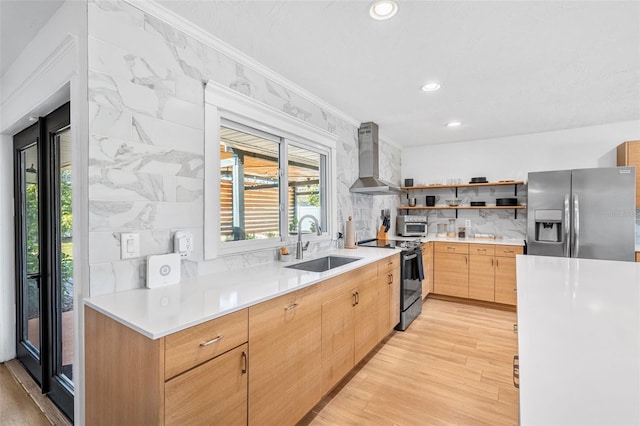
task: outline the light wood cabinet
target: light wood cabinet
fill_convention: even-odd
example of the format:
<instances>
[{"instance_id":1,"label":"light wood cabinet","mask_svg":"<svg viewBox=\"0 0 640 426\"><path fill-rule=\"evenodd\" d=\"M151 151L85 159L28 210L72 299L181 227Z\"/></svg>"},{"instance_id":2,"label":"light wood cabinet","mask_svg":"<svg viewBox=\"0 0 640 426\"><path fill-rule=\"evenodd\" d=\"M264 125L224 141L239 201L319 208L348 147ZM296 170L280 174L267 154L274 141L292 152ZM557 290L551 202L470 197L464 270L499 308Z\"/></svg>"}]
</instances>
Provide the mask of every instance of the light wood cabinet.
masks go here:
<instances>
[{"instance_id":1,"label":"light wood cabinet","mask_svg":"<svg viewBox=\"0 0 640 426\"><path fill-rule=\"evenodd\" d=\"M495 250L495 259L496 263L495 272L495 302L512 305L516 306L517 302L516 263L516 255L523 254L523 248L519 246L500 245L496 245Z\"/></svg>"},{"instance_id":2,"label":"light wood cabinet","mask_svg":"<svg viewBox=\"0 0 640 426\"><path fill-rule=\"evenodd\" d=\"M155 340L146 337L134 330L90 308L85 306L85 355L86 423L91 425L116 424L176 424L275 425L296 424L334 386L389 333L400 318L400 258L396 255L250 307Z\"/></svg>"},{"instance_id":3,"label":"light wood cabinet","mask_svg":"<svg viewBox=\"0 0 640 426\"><path fill-rule=\"evenodd\" d=\"M428 242L422 244L422 251L424 275L424 279L422 283L422 297L423 299L427 297L429 293L433 293L434 282L434 267L433 263L434 259L434 242Z\"/></svg>"},{"instance_id":4,"label":"light wood cabinet","mask_svg":"<svg viewBox=\"0 0 640 426\"><path fill-rule=\"evenodd\" d=\"M635 260L636 262L640 262L640 252L636 252L635 255Z\"/></svg>"},{"instance_id":5,"label":"light wood cabinet","mask_svg":"<svg viewBox=\"0 0 640 426\"><path fill-rule=\"evenodd\" d=\"M468 297L471 299L487 301L495 301L494 290L495 273L494 270L495 261L494 256L494 247L486 244L470 244L469 269L469 292Z\"/></svg>"},{"instance_id":6,"label":"light wood cabinet","mask_svg":"<svg viewBox=\"0 0 640 426\"><path fill-rule=\"evenodd\" d=\"M308 412L322 396L321 391L321 292L320 287L316 285L293 292L256 305L249 308L249 357L251 364L249 378L249 424L261 425L266 424L282 425L287 424L294 424Z\"/></svg>"},{"instance_id":7,"label":"light wood cabinet","mask_svg":"<svg viewBox=\"0 0 640 426\"><path fill-rule=\"evenodd\" d=\"M322 312L322 390L325 394L346 375L378 342L378 271L376 264L372 264L331 279L325 282L325 291L323 295Z\"/></svg>"},{"instance_id":8,"label":"light wood cabinet","mask_svg":"<svg viewBox=\"0 0 640 426\"><path fill-rule=\"evenodd\" d=\"M511 305L516 305L517 296L516 289L515 255L524 253L522 246L463 243L448 243L436 242L434 257L434 292L438 294Z\"/></svg>"},{"instance_id":9,"label":"light wood cabinet","mask_svg":"<svg viewBox=\"0 0 640 426\"><path fill-rule=\"evenodd\" d=\"M389 334L399 322L400 314L400 281L401 277L399 255L378 261L378 341L380 341Z\"/></svg>"},{"instance_id":10,"label":"light wood cabinet","mask_svg":"<svg viewBox=\"0 0 640 426\"><path fill-rule=\"evenodd\" d=\"M152 340L90 308L85 307L85 349L86 423L91 425L114 424L207 424L212 416L224 418L224 424L246 424L247 384L247 310L242 310L162 338Z\"/></svg>"},{"instance_id":11,"label":"light wood cabinet","mask_svg":"<svg viewBox=\"0 0 640 426\"><path fill-rule=\"evenodd\" d=\"M462 243L450 243L436 242L434 249L434 293L464 298L470 297L468 291L469 267L468 244Z\"/></svg>"},{"instance_id":12,"label":"light wood cabinet","mask_svg":"<svg viewBox=\"0 0 640 426\"><path fill-rule=\"evenodd\" d=\"M640 139L635 141L627 141L617 146L617 166L636 166L636 206L640 207Z\"/></svg>"},{"instance_id":13,"label":"light wood cabinet","mask_svg":"<svg viewBox=\"0 0 640 426\"><path fill-rule=\"evenodd\" d=\"M165 337L165 379L171 378L185 371L248 341L248 327L247 310L241 310L170 335Z\"/></svg>"},{"instance_id":14,"label":"light wood cabinet","mask_svg":"<svg viewBox=\"0 0 640 426\"><path fill-rule=\"evenodd\" d=\"M165 425L209 425L214 418L216 424L227 425L247 425L247 355L248 345L245 343L240 346L225 353L197 367L166 382L165 387Z\"/></svg>"}]
</instances>

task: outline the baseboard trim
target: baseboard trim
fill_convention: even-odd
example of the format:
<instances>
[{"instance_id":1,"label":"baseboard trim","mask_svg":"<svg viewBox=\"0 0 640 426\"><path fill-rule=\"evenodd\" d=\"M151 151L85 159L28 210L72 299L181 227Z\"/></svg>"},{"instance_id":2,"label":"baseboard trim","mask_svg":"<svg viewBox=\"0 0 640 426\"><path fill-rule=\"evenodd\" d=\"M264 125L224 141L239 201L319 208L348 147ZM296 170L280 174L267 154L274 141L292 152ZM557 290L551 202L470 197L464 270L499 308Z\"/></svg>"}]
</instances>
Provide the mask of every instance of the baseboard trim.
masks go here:
<instances>
[{"instance_id":1,"label":"baseboard trim","mask_svg":"<svg viewBox=\"0 0 640 426\"><path fill-rule=\"evenodd\" d=\"M441 300L476 306L483 307L500 310L512 312L517 312L517 308L516 306L497 303L457 297L430 293L424 300L431 299Z\"/></svg>"}]
</instances>

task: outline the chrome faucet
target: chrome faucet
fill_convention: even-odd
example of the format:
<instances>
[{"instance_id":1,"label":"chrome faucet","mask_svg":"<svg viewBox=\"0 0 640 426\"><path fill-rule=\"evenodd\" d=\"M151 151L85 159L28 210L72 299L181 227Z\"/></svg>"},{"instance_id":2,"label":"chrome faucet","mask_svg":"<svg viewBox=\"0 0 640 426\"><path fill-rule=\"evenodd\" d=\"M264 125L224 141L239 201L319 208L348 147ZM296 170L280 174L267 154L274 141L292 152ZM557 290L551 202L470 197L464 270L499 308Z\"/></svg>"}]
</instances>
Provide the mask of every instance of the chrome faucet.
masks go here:
<instances>
[{"instance_id":1,"label":"chrome faucet","mask_svg":"<svg viewBox=\"0 0 640 426\"><path fill-rule=\"evenodd\" d=\"M298 224L298 238L296 246L296 259L303 259L303 253L307 248L310 242L306 241L308 242L303 247L302 240L301 226L304 219L308 218L313 220L316 226L318 236L322 235L321 228L318 221L314 216L310 215L305 215L299 219Z\"/></svg>"}]
</instances>

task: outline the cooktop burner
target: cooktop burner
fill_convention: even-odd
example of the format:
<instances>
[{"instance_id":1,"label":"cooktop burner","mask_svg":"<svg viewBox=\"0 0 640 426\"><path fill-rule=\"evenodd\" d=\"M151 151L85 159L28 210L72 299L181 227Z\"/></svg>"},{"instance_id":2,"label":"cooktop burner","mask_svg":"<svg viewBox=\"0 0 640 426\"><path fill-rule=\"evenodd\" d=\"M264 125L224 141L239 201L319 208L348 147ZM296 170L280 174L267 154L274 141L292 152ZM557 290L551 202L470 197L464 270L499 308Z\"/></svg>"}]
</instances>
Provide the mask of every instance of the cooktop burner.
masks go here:
<instances>
[{"instance_id":1,"label":"cooktop burner","mask_svg":"<svg viewBox=\"0 0 640 426\"><path fill-rule=\"evenodd\" d=\"M421 242L418 240L411 241L391 240L383 240L371 239L358 242L358 245L362 247L392 248L399 248L407 250L417 248L421 246Z\"/></svg>"}]
</instances>

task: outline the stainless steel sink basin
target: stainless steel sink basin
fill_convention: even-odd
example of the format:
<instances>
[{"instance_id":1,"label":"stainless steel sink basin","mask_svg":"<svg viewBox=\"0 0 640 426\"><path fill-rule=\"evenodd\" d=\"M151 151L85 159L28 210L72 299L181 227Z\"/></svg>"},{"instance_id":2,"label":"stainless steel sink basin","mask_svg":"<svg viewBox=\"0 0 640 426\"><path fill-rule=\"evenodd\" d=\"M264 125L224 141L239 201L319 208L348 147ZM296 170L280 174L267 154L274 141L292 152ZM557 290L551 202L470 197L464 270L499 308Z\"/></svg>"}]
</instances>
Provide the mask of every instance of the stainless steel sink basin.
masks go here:
<instances>
[{"instance_id":1,"label":"stainless steel sink basin","mask_svg":"<svg viewBox=\"0 0 640 426\"><path fill-rule=\"evenodd\" d=\"M288 266L286 268L296 269L315 272L322 272L354 262L362 258L347 257L335 256L327 256L324 257Z\"/></svg>"}]
</instances>

